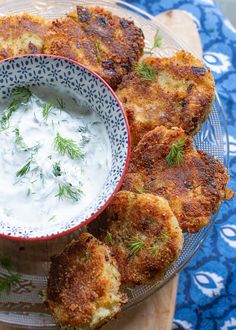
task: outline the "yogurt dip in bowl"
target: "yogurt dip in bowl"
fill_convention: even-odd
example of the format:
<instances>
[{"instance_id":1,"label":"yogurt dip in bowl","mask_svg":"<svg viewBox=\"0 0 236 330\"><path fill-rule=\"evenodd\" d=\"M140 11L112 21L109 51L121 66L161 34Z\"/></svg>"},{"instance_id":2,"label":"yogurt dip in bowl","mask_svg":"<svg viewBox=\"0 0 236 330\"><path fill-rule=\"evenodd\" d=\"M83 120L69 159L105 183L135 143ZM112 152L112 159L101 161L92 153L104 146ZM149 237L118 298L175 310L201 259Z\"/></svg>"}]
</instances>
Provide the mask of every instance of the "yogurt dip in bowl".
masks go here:
<instances>
[{"instance_id":1,"label":"yogurt dip in bowl","mask_svg":"<svg viewBox=\"0 0 236 330\"><path fill-rule=\"evenodd\" d=\"M130 138L128 125L122 108L116 96L109 86L97 75L81 65L68 59L43 55L27 55L0 62L0 178L1 182L0 191L0 236L16 239L36 240L53 238L70 232L80 228L94 219L108 204L114 193L119 189L127 169L130 149Z\"/></svg>"}]
</instances>

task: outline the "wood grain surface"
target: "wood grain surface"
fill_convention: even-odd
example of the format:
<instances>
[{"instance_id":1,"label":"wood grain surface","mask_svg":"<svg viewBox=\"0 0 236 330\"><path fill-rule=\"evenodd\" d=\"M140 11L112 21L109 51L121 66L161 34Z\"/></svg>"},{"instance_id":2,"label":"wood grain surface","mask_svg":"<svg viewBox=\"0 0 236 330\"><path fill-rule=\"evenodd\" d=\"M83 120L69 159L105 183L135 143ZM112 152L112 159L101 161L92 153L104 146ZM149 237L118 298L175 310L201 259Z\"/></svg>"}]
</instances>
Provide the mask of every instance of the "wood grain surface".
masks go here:
<instances>
[{"instance_id":1,"label":"wood grain surface","mask_svg":"<svg viewBox=\"0 0 236 330\"><path fill-rule=\"evenodd\" d=\"M104 326L102 330L170 330L175 308L176 294L178 282L178 278L177 276L164 287L139 305L119 315L117 319ZM172 33L183 40L183 42L195 52L200 57L202 56L202 52L200 40L196 27L190 16L185 13L178 10L173 10L161 14L156 17L157 21L161 22L168 26ZM7 243L0 239L0 248L2 252L6 248ZM15 328L0 325L0 330L14 330ZM12 248L14 249L14 242L9 242ZM40 253L46 253L42 249Z\"/></svg>"},{"instance_id":2,"label":"wood grain surface","mask_svg":"<svg viewBox=\"0 0 236 330\"><path fill-rule=\"evenodd\" d=\"M187 47L193 51L195 55L202 59L202 47L200 37L195 23L192 19L190 15L183 11L179 10L172 10L160 14L156 17L156 21L160 22L166 26L171 31L172 35L175 35L177 40L182 40Z\"/></svg>"}]
</instances>

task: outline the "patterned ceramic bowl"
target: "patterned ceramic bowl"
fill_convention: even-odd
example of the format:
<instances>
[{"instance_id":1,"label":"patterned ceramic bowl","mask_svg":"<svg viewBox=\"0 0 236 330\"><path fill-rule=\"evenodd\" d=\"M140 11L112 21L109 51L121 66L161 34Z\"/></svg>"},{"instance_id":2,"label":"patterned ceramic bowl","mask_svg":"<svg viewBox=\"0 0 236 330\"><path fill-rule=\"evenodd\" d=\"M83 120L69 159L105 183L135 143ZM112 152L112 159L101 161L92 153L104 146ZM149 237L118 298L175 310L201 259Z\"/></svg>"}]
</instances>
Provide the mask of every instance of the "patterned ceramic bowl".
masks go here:
<instances>
[{"instance_id":1,"label":"patterned ceramic bowl","mask_svg":"<svg viewBox=\"0 0 236 330\"><path fill-rule=\"evenodd\" d=\"M41 55L28 55L5 60L0 62L0 100L8 98L12 89L18 86L25 86L35 88L44 88L63 91L67 94L76 96L77 99L82 101L90 110L97 113L104 124L110 140L112 158L110 171L107 176L101 190L92 202L78 213L74 218L64 219L63 222L57 223L49 222L46 226L40 224L40 218L36 225L24 222L24 217L20 225L11 221L7 222L0 219L0 236L12 239L25 240L44 240L54 238L71 232L82 227L92 221L108 204L114 193L119 189L127 169L130 150L130 135L128 125L121 105L112 89L96 74L76 62L61 57ZM32 217L36 216L32 213Z\"/></svg>"}]
</instances>

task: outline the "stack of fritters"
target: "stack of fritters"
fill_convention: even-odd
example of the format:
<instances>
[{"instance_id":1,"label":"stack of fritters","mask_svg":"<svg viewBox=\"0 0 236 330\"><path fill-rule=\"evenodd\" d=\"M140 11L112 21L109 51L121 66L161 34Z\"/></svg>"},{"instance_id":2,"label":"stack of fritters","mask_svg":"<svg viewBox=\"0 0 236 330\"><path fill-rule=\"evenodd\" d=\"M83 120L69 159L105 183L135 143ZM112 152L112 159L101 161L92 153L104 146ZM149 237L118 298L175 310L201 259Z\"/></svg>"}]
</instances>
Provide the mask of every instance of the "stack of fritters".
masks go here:
<instances>
[{"instance_id":1,"label":"stack of fritters","mask_svg":"<svg viewBox=\"0 0 236 330\"><path fill-rule=\"evenodd\" d=\"M131 285L145 283L155 277L160 278L166 270L177 258L181 252L183 240L182 232L174 215L166 199L148 194L143 195L121 190L115 197L100 219L107 223L106 230L100 231L101 242L89 233L82 233L77 240L68 245L61 253L53 257L50 272L46 293L46 303L58 324L64 329L79 329L83 330L98 329L120 311L122 304L126 302L126 296L121 290L121 285Z\"/></svg>"},{"instance_id":2,"label":"stack of fritters","mask_svg":"<svg viewBox=\"0 0 236 330\"><path fill-rule=\"evenodd\" d=\"M89 8L77 6L77 10L70 13L64 18L59 19L53 22L46 36L46 40L44 46L44 53L59 55L68 57L85 65L97 73L108 82L109 85L115 89L121 81L122 77L131 70L142 54L144 46L144 37L141 29L137 28L133 22L114 15L100 7L93 7Z\"/></svg>"},{"instance_id":3,"label":"stack of fritters","mask_svg":"<svg viewBox=\"0 0 236 330\"><path fill-rule=\"evenodd\" d=\"M123 104L131 129L132 151L129 169L121 191L117 193L112 202L97 220L99 231L95 234L115 259L117 264L117 271L121 276L121 282L115 287L144 284L155 278L161 278L168 268L178 257L182 249L183 239L183 232L197 232L209 222L212 213L216 212L227 193L226 185L229 177L224 166L213 157L195 149L192 144L192 137L199 129L210 113L214 98L214 80L212 75L202 62L189 53L183 51L177 52L172 58L147 58L136 64L142 54L143 46L143 34L133 23L112 15L100 8L89 9L77 6L77 11L70 13L67 17L54 22L48 32L44 50L46 52L62 55L75 59L96 71L114 88L123 79L117 90L117 94ZM92 323L94 327L99 326L106 318L96 323ZM52 263L52 271L58 262L55 258ZM76 323L82 330L80 319ZM64 279L61 286L67 286ZM50 278L55 276L51 270ZM55 318L61 322L60 315ZM119 289L115 294L120 296ZM94 269L94 277L98 274ZM66 259L68 253L64 251ZM89 321L91 325L91 312ZM81 312L77 311L80 318Z\"/></svg>"},{"instance_id":4,"label":"stack of fritters","mask_svg":"<svg viewBox=\"0 0 236 330\"><path fill-rule=\"evenodd\" d=\"M53 258L47 287L46 302L56 321L64 328L85 330L98 328L118 313L126 299L119 288L122 286L146 283L154 278L160 278L181 253L183 239L182 231L195 232L199 230L209 222L211 214L216 212L227 193L226 185L229 179L226 169L219 161L192 146L192 138L209 114L214 100L214 83L213 76L200 60L185 51L177 52L172 58L146 58L140 62L144 46L144 36L141 30L131 21L114 15L100 7L78 7L63 18L48 22L41 18L25 14L0 18L0 59L22 54L37 53L60 55L78 61L97 73L115 90L118 86L117 94L123 104L130 126L133 147L129 169L121 191L117 193L110 205L96 221L102 221L104 227L96 234L100 241L88 233L81 234L77 240L65 247L64 251Z\"/></svg>"},{"instance_id":5,"label":"stack of fritters","mask_svg":"<svg viewBox=\"0 0 236 330\"><path fill-rule=\"evenodd\" d=\"M71 12L65 17L49 22L38 16L34 16L27 14L17 15L0 18L0 59L2 59L22 54L43 53L64 56L79 62L97 73L108 82L108 84L115 90L125 74L131 71L134 66L138 61L143 53L144 43L144 36L141 29L136 26L133 21L118 17L100 7L88 7L77 6L75 11Z\"/></svg>"},{"instance_id":6,"label":"stack of fritters","mask_svg":"<svg viewBox=\"0 0 236 330\"><path fill-rule=\"evenodd\" d=\"M176 128L168 129L162 126L156 128L145 135L144 136L132 153L130 165L122 189L136 192L138 191L143 194L148 193L165 197L168 201L183 231L194 232L198 231L209 222L211 213L215 213L226 195L226 187L229 177L226 169L223 164L213 157L201 151L195 149L192 144L192 138L185 133L181 128ZM181 152L181 164L175 163L169 165L167 156L175 143L176 146L179 142L183 142L183 146Z\"/></svg>"}]
</instances>

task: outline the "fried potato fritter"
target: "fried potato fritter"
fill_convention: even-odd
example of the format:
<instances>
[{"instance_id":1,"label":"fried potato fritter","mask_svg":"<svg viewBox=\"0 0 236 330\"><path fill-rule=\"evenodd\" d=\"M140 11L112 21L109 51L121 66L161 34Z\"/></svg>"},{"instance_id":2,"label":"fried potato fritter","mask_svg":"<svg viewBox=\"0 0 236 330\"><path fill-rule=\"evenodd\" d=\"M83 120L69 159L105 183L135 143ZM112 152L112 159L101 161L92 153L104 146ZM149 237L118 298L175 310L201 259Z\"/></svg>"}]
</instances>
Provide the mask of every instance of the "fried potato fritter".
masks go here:
<instances>
[{"instance_id":1,"label":"fried potato fritter","mask_svg":"<svg viewBox=\"0 0 236 330\"><path fill-rule=\"evenodd\" d=\"M16 15L4 17L0 17L0 58L1 60L6 58L24 54L42 53L42 47L44 42L44 38L49 25L47 21L42 18L38 16L33 16L27 13L20 15Z\"/></svg>"},{"instance_id":2,"label":"fried potato fritter","mask_svg":"<svg viewBox=\"0 0 236 330\"><path fill-rule=\"evenodd\" d=\"M144 134L158 126L162 125L168 128L175 127L180 127L187 133L193 135L200 129L202 124L208 116L211 110L214 99L214 80L212 74L207 70L202 62L189 53L184 51L180 51L170 58L147 58L142 62L146 64L157 74L150 80L145 80L140 74L139 69L125 76L117 91L117 95L123 104L130 125L132 138L132 145L136 145Z\"/></svg>"},{"instance_id":3,"label":"fried potato fritter","mask_svg":"<svg viewBox=\"0 0 236 330\"><path fill-rule=\"evenodd\" d=\"M117 269L116 261L111 255L109 248L87 233L82 233L77 240L66 246L63 252L53 257L48 281L46 302L56 321L64 328L76 328L81 330L96 329L117 314L120 310L121 304L125 302L124 297L119 291L120 285L120 275Z\"/></svg>"},{"instance_id":4,"label":"fried potato fritter","mask_svg":"<svg viewBox=\"0 0 236 330\"><path fill-rule=\"evenodd\" d=\"M85 65L92 70L96 72L109 83L109 85L115 89L122 78L122 76L130 71L134 63L137 62L142 54L144 46L144 37L141 29L135 26L133 22L114 15L100 7L94 7L88 8L77 5L77 11L70 12L67 17L59 19L53 22L47 34L44 49L45 53L53 54L68 57Z\"/></svg>"},{"instance_id":5,"label":"fried potato fritter","mask_svg":"<svg viewBox=\"0 0 236 330\"><path fill-rule=\"evenodd\" d=\"M192 141L191 137L186 135L182 129L178 128L168 129L162 126L153 130L145 135L133 151L129 168L128 173L124 182L122 189L137 192L150 193L162 196L167 199L183 231L191 232L195 232L199 230L209 222L212 213L216 212L227 193L226 185L229 178L227 171L223 164L212 156L208 155L202 151L196 150L192 145ZM179 167L178 164L168 165L166 158L170 151L173 145L180 141L185 141L183 146L182 155L182 162Z\"/></svg>"},{"instance_id":6,"label":"fried potato fritter","mask_svg":"<svg viewBox=\"0 0 236 330\"><path fill-rule=\"evenodd\" d=\"M167 201L163 198L148 194L138 194L126 191L119 191L116 195L108 207L101 216L108 224L106 233L103 232L101 239L109 246L116 259L122 279L122 283L128 285L145 283L155 277L160 277L178 256L181 250L183 240L182 233L176 218L171 210Z\"/></svg>"}]
</instances>

